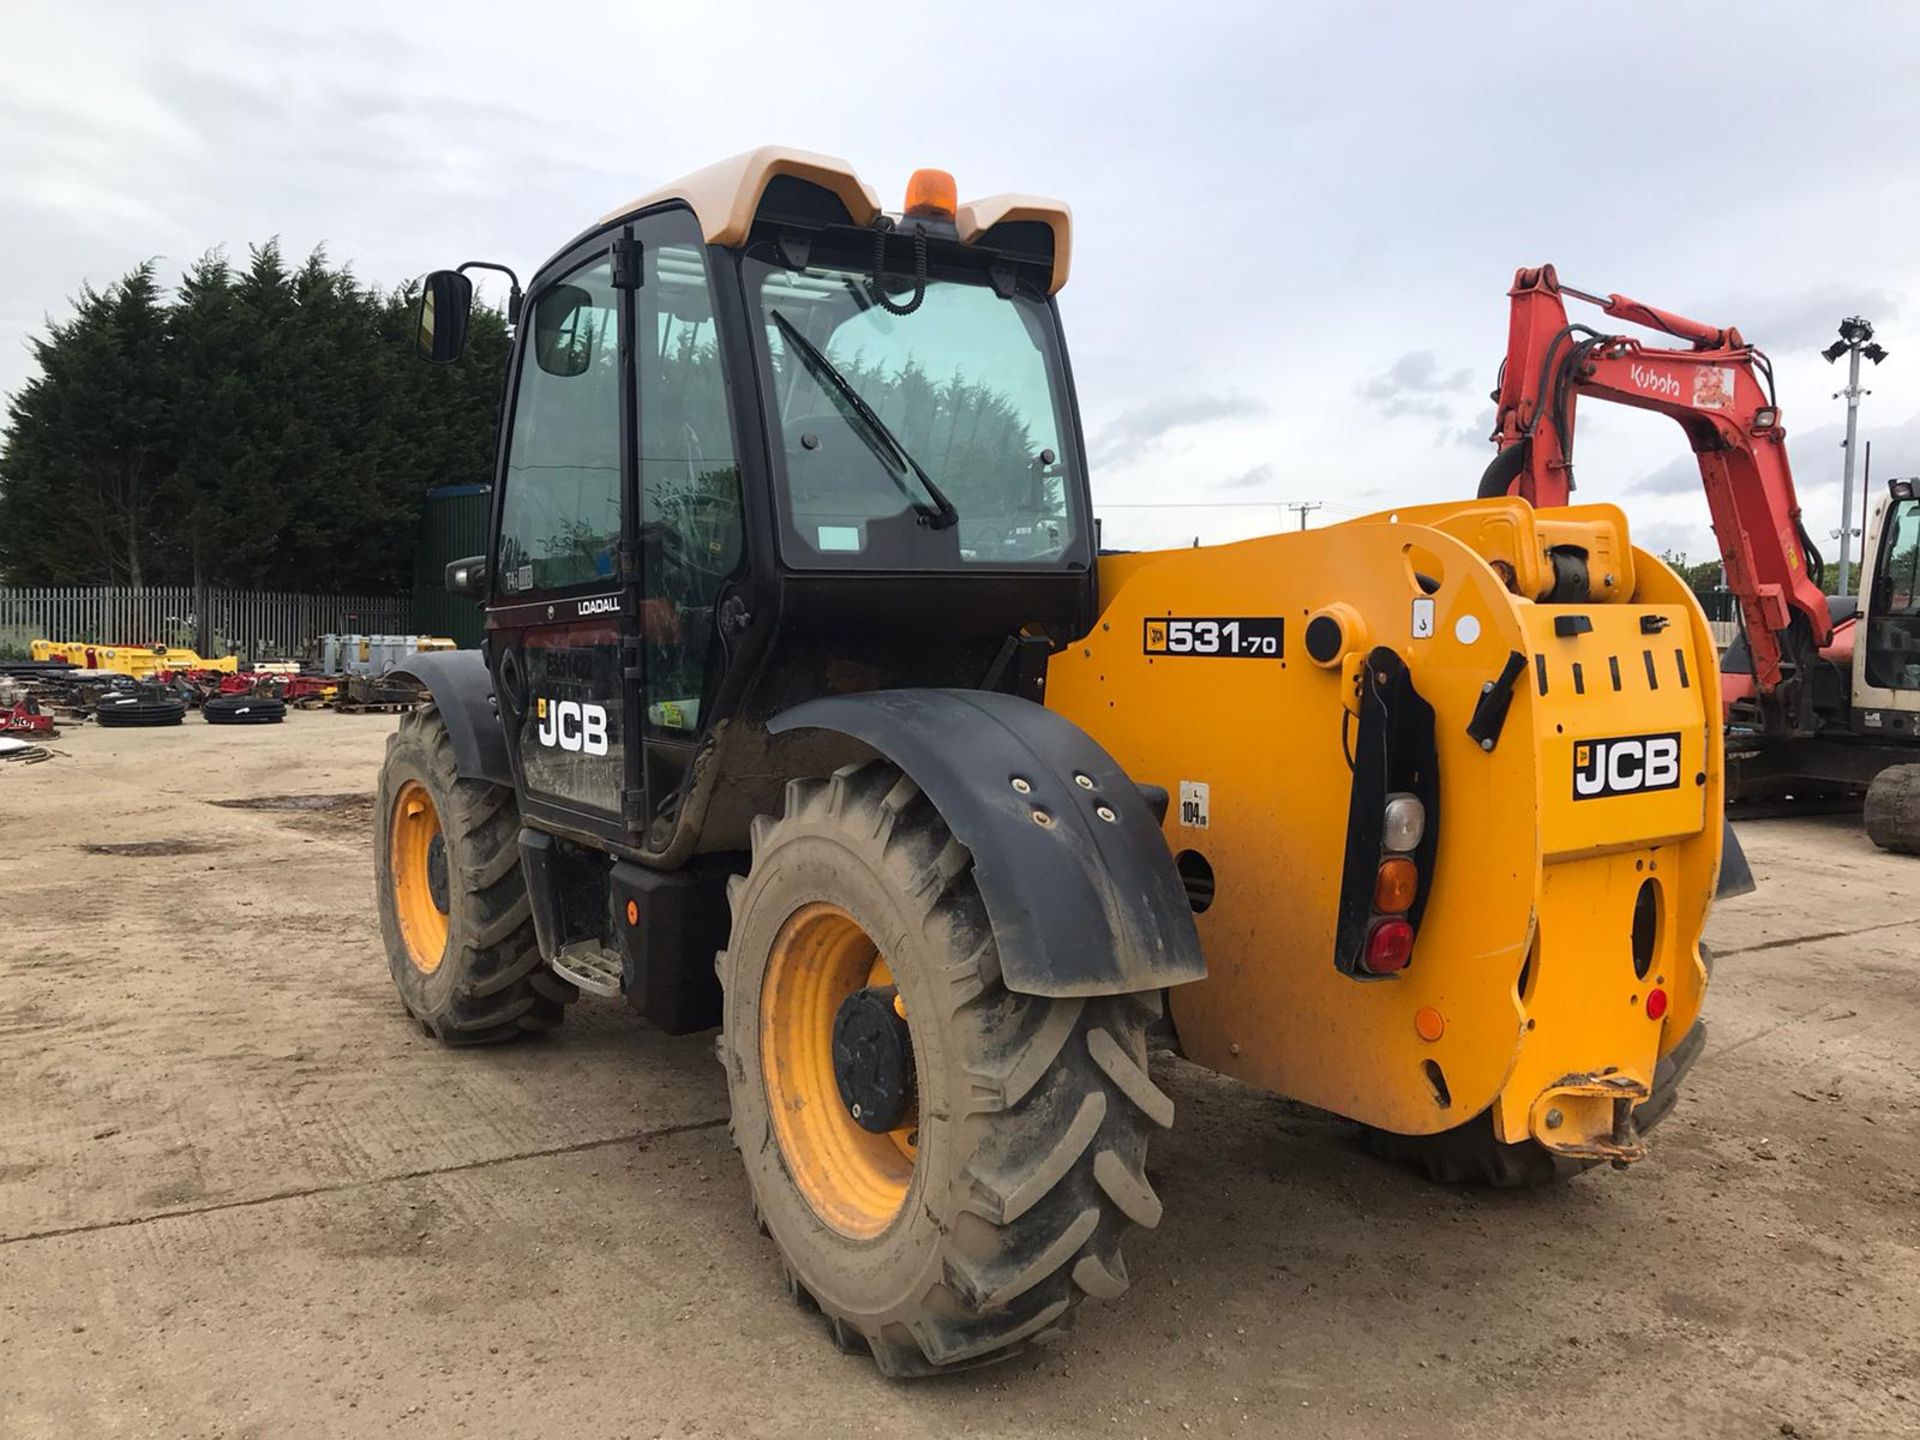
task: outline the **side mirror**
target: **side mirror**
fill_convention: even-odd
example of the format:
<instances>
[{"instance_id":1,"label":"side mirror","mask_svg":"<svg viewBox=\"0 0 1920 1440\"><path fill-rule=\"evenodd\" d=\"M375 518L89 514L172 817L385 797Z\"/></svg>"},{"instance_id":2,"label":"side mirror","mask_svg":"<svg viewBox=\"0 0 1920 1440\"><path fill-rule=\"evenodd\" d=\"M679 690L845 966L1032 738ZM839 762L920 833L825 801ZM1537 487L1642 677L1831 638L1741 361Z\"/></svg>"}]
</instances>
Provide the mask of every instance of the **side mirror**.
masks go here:
<instances>
[{"instance_id":1,"label":"side mirror","mask_svg":"<svg viewBox=\"0 0 1920 1440\"><path fill-rule=\"evenodd\" d=\"M444 588L450 594L480 601L485 599L488 574L487 559L483 556L474 556L448 563L445 569Z\"/></svg>"},{"instance_id":2,"label":"side mirror","mask_svg":"<svg viewBox=\"0 0 1920 1440\"><path fill-rule=\"evenodd\" d=\"M472 280L458 271L438 270L426 276L421 295L416 340L418 352L422 358L436 364L446 364L457 360L464 351L470 326L473 292Z\"/></svg>"},{"instance_id":3,"label":"side mirror","mask_svg":"<svg viewBox=\"0 0 1920 1440\"><path fill-rule=\"evenodd\" d=\"M582 287L561 283L540 296L534 304L533 339L534 356L542 372L562 378L576 377L588 371L601 338L598 332L610 314L597 308L592 294Z\"/></svg>"}]
</instances>

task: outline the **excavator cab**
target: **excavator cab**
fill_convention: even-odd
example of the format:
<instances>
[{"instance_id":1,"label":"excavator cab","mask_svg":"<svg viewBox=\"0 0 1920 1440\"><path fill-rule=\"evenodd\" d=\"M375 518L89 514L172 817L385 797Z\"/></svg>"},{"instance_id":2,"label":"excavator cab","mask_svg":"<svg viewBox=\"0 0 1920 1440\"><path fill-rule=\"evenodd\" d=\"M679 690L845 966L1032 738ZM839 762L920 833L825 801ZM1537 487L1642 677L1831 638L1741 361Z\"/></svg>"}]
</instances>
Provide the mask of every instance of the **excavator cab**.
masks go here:
<instances>
[{"instance_id":1,"label":"excavator cab","mask_svg":"<svg viewBox=\"0 0 1920 1440\"><path fill-rule=\"evenodd\" d=\"M1913 480L1893 481L1874 528L1878 538L1861 581L1866 607L1865 634L1857 649L1856 691L1865 707L1875 705L1920 715L1920 503Z\"/></svg>"}]
</instances>

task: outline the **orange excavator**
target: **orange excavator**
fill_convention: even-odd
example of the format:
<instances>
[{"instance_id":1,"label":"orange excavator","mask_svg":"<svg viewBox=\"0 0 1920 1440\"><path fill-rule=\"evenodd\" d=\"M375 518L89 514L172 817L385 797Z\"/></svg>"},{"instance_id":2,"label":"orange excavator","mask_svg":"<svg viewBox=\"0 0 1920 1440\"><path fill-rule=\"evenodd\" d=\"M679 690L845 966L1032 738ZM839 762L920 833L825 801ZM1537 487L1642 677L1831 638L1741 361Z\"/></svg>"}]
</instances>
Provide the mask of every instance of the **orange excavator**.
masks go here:
<instances>
[{"instance_id":1,"label":"orange excavator","mask_svg":"<svg viewBox=\"0 0 1920 1440\"><path fill-rule=\"evenodd\" d=\"M1538 507L1565 506L1574 488L1575 411L1580 398L1591 397L1667 415L1681 426L1697 459L1729 589L1737 600L1742 632L1722 660L1730 799L1866 793L1869 833L1888 849L1920 849L1920 609L1913 579L1920 510L1913 480L1892 481L1869 529L1860 598L1826 595L1822 560L1801 519L1769 359L1734 328L1702 323L1614 293L1601 296L1568 287L1548 265L1519 270L1512 288L1508 346L1496 390L1495 455L1479 485L1481 498L1516 494ZM1568 320L1567 297L1595 305L1607 316L1675 337L1686 346L1659 346ZM1556 602L1583 598L1572 591L1611 583L1612 576L1591 573L1585 555L1550 555Z\"/></svg>"}]
</instances>

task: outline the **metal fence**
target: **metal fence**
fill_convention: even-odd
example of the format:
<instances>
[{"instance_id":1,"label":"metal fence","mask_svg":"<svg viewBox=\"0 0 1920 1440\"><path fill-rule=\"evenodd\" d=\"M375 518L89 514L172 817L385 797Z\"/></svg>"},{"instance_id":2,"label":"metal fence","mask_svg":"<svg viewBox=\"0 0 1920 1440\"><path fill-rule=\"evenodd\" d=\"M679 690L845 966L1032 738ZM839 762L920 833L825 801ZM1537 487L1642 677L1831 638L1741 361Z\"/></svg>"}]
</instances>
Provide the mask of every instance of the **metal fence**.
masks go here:
<instances>
[{"instance_id":1,"label":"metal fence","mask_svg":"<svg viewBox=\"0 0 1920 1440\"><path fill-rule=\"evenodd\" d=\"M416 627L411 596L353 596L208 589L197 594L192 587L0 588L0 654L25 652L32 638L124 645L197 647L203 640L209 657L235 654L247 659L297 658L324 633L412 633Z\"/></svg>"},{"instance_id":2,"label":"metal fence","mask_svg":"<svg viewBox=\"0 0 1920 1440\"><path fill-rule=\"evenodd\" d=\"M1737 599L1731 590L1724 588L1696 589L1694 593L1705 611L1709 620L1715 622L1733 623L1737 621L1739 612Z\"/></svg>"}]
</instances>

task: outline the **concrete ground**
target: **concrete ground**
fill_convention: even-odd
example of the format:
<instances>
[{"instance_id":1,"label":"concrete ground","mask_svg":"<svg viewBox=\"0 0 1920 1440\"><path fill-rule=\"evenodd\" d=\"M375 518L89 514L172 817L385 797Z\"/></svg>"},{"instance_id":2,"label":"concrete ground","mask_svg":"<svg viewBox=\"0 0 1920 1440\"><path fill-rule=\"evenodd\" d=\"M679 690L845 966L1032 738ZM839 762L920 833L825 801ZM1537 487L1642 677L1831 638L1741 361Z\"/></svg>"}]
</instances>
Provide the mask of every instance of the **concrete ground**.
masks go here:
<instances>
[{"instance_id":1,"label":"concrete ground","mask_svg":"<svg viewBox=\"0 0 1920 1440\"><path fill-rule=\"evenodd\" d=\"M1710 1047L1648 1161L1538 1194L1447 1193L1364 1155L1343 1124L1170 1061L1157 1071L1180 1116L1152 1163L1167 1219L1128 1243L1134 1290L1116 1305L1089 1306L1065 1347L947 1380L892 1386L784 1300L776 1256L750 1223L710 1037L662 1038L614 1003L584 1001L552 1040L467 1054L442 1051L401 1015L372 917L368 807L389 718L297 713L273 730L70 731L55 761L0 772L0 1436L566 1435L571 1436L1879 1436L1920 1430L1920 862L1880 855L1849 818L1751 823L1742 834L1763 889L1718 911ZM232 808L224 800L321 796L303 808Z\"/></svg>"}]
</instances>

